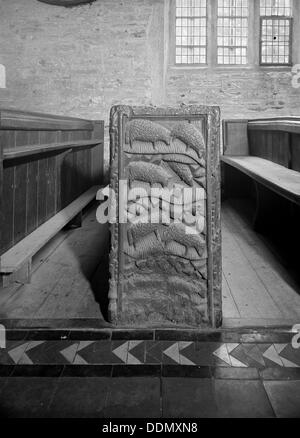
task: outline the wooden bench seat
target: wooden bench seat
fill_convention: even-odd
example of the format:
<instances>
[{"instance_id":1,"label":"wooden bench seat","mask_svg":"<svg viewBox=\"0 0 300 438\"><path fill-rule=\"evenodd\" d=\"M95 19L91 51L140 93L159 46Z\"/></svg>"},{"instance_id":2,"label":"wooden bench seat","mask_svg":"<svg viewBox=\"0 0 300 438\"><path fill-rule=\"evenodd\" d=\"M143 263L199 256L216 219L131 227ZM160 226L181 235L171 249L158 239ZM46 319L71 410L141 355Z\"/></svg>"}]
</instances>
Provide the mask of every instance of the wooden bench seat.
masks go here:
<instances>
[{"instance_id":1,"label":"wooden bench seat","mask_svg":"<svg viewBox=\"0 0 300 438\"><path fill-rule=\"evenodd\" d=\"M283 117L276 118L253 120L240 119L223 121L223 146L222 167L222 191L223 199L229 198L243 199L247 200L247 209L243 212L251 216L255 231L266 237L286 265L298 268L297 262L299 258L300 234L299 226L300 220L300 117Z\"/></svg>"},{"instance_id":2,"label":"wooden bench seat","mask_svg":"<svg viewBox=\"0 0 300 438\"><path fill-rule=\"evenodd\" d=\"M222 161L244 173L266 187L293 202L300 205L300 173L262 158L253 156L226 156L222 156Z\"/></svg>"},{"instance_id":3,"label":"wooden bench seat","mask_svg":"<svg viewBox=\"0 0 300 438\"><path fill-rule=\"evenodd\" d=\"M40 226L34 231L19 242L1 256L0 261L0 270L3 287L15 280L26 283L30 283L32 260L33 256L44 246L63 228L78 216L87 205L96 198L96 194L101 186L92 186L92 187L50 219Z\"/></svg>"}]
</instances>

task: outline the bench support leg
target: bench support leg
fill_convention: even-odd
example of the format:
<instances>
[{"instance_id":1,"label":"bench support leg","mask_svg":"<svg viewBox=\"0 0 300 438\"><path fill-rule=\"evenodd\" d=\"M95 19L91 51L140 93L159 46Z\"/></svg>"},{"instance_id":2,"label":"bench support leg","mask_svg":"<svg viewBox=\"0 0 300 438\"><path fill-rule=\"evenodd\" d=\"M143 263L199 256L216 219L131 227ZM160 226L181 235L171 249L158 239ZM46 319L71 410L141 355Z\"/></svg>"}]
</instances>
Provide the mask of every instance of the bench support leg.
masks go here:
<instances>
[{"instance_id":1,"label":"bench support leg","mask_svg":"<svg viewBox=\"0 0 300 438\"><path fill-rule=\"evenodd\" d=\"M23 284L29 284L31 281L32 264L32 260L30 259L18 270L13 273L9 274L2 274L0 277L1 281L0 282L0 287L8 287L14 283L15 282Z\"/></svg>"}]
</instances>

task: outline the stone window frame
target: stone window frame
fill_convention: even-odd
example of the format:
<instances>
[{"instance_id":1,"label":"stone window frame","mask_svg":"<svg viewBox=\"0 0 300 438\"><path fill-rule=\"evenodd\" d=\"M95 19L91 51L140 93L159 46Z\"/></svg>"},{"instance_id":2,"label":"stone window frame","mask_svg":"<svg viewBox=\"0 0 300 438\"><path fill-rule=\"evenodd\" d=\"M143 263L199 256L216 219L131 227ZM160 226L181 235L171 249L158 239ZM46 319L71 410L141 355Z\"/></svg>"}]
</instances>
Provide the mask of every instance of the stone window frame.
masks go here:
<instances>
[{"instance_id":1,"label":"stone window frame","mask_svg":"<svg viewBox=\"0 0 300 438\"><path fill-rule=\"evenodd\" d=\"M167 52L167 60L169 68L176 70L211 70L223 71L234 70L261 70L290 71L292 65L300 63L300 50L297 49L300 47L300 0L292 0L294 25L292 29L292 38L291 65L260 65L260 30L261 26L260 5L260 0L249 0L249 19L248 50L248 63L241 65L221 65L217 63L217 0L207 0L207 18L208 22L207 41L207 65L180 64L176 64L175 59L175 31L176 9L176 0L165 0L165 18L166 22L165 43L165 48Z\"/></svg>"}]
</instances>

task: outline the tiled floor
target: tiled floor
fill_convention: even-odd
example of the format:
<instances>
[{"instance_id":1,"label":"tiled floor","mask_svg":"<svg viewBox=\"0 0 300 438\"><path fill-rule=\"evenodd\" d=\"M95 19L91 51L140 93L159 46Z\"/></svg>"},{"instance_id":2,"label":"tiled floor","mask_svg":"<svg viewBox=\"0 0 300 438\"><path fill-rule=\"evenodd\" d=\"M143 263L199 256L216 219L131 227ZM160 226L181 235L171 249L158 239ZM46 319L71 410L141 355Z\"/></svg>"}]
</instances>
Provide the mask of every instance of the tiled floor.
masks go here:
<instances>
[{"instance_id":1,"label":"tiled floor","mask_svg":"<svg viewBox=\"0 0 300 438\"><path fill-rule=\"evenodd\" d=\"M0 383L0 412L1 418L16 417L33 417L114 418L217 418L236 418L241 417L260 418L283 417L300 418L300 381L270 381L266 382L261 380L198 378L120 377L113 378L103 377L12 377L8 379L1 378Z\"/></svg>"},{"instance_id":2,"label":"tiled floor","mask_svg":"<svg viewBox=\"0 0 300 438\"><path fill-rule=\"evenodd\" d=\"M147 366L159 365L163 366L174 365L187 366L191 368L206 367L254 368L261 370L272 368L300 369L300 349L293 348L291 343L292 333L282 333L275 342L273 337L264 337L258 342L253 342L252 335L248 338L236 335L236 342L226 342L226 338L222 340L212 342L208 340L183 340L179 341L154 339L148 340L139 339L135 340L115 339L80 339L80 333L70 335L63 335L61 339L53 339L47 340L38 333L36 339L30 331L26 338L19 340L15 339L7 341L5 349L0 349L0 364L13 366L32 365L110 365Z\"/></svg>"},{"instance_id":3,"label":"tiled floor","mask_svg":"<svg viewBox=\"0 0 300 438\"><path fill-rule=\"evenodd\" d=\"M290 347L293 334L288 331L220 331L204 333L193 331L159 330L155 331L114 331L102 330L90 332L80 331L9 331L6 349L0 349L0 417L67 417L80 418L85 417L108 418L174 418L249 417L253 418L266 417L300 417L300 351ZM133 339L143 337L148 339Z\"/></svg>"}]
</instances>

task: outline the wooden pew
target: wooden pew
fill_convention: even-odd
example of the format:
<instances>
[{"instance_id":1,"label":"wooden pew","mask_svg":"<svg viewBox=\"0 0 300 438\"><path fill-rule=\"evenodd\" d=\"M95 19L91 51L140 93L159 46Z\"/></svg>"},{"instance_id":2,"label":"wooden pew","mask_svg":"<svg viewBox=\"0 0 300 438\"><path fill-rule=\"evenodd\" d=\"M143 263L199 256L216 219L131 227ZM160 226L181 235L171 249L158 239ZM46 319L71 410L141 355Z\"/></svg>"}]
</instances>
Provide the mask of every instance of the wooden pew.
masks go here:
<instances>
[{"instance_id":1,"label":"wooden pew","mask_svg":"<svg viewBox=\"0 0 300 438\"><path fill-rule=\"evenodd\" d=\"M82 119L11 110L0 110L0 207L1 211L0 270L1 285L7 285L13 280L24 282L30 282L32 258L48 241L66 225L80 226L82 210L94 199L103 177L103 149L104 125L103 121L91 121Z\"/></svg>"},{"instance_id":2,"label":"wooden pew","mask_svg":"<svg viewBox=\"0 0 300 438\"><path fill-rule=\"evenodd\" d=\"M295 243L299 238L298 226L299 222L300 190L300 118L292 117L290 118L276 118L256 120L229 120L223 122L223 155L221 159L223 168L223 192L225 197L251 197L255 199L256 207L253 221L254 227L257 231L271 233L283 241L292 239Z\"/></svg>"}]
</instances>

